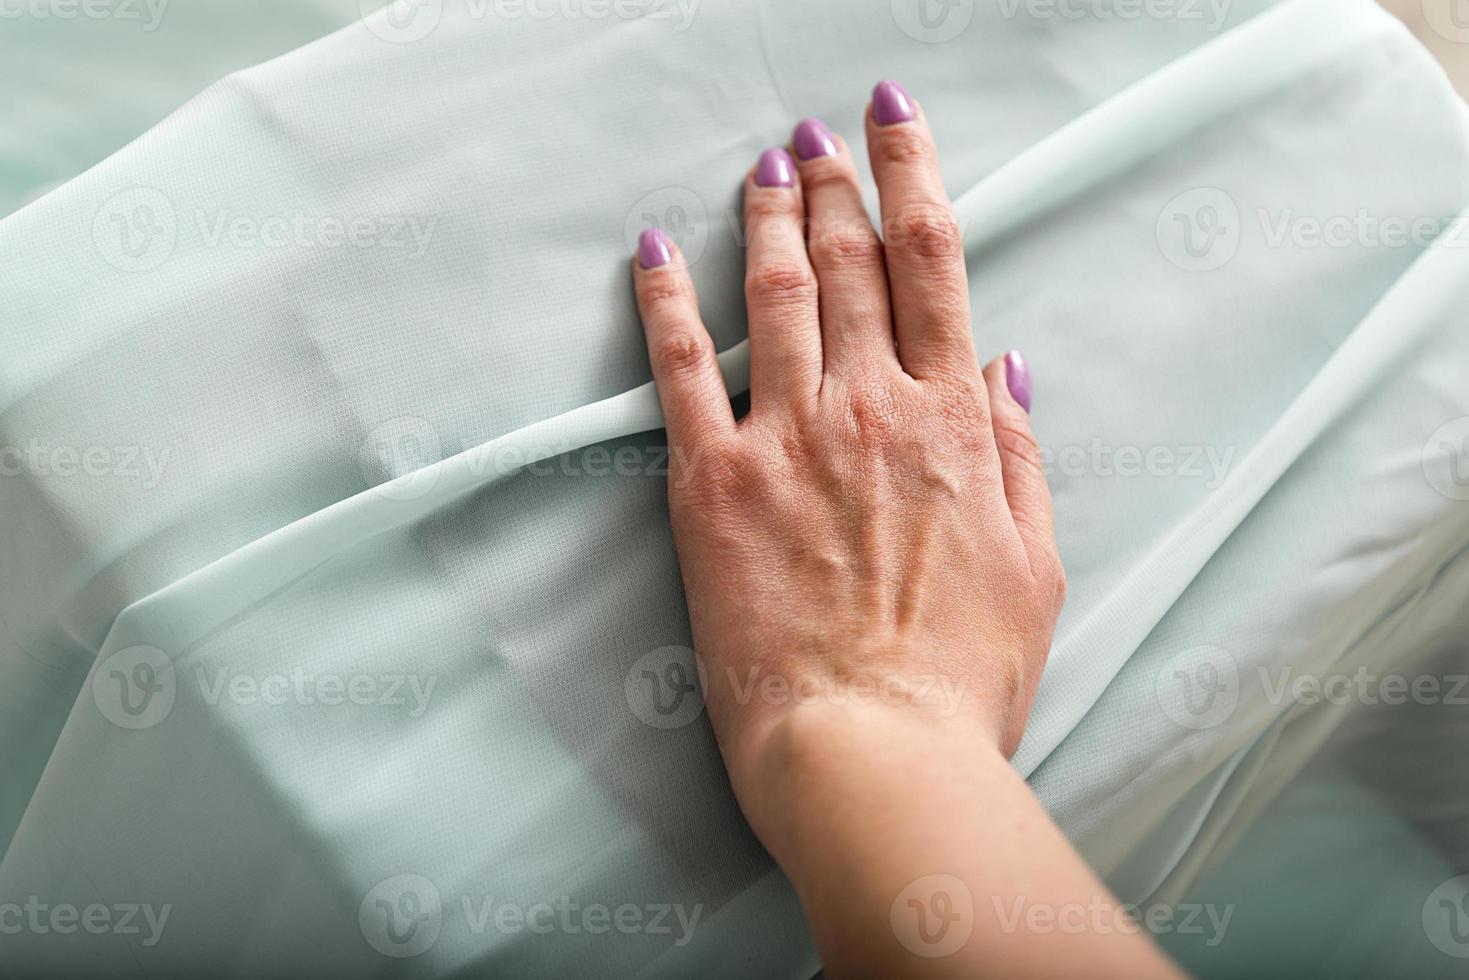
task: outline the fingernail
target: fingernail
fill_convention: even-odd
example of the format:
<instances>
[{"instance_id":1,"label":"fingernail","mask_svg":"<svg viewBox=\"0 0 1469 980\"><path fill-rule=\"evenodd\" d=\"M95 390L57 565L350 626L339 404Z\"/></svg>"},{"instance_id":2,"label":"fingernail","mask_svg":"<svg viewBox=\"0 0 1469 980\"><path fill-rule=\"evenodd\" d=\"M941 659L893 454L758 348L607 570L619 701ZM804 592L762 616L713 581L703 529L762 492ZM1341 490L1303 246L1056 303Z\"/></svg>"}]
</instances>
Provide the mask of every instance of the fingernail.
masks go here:
<instances>
[{"instance_id":1,"label":"fingernail","mask_svg":"<svg viewBox=\"0 0 1469 980\"><path fill-rule=\"evenodd\" d=\"M1007 387L1014 400L1029 414L1032 401L1032 384L1029 366L1019 350L1010 350L1005 357L1005 364Z\"/></svg>"},{"instance_id":2,"label":"fingernail","mask_svg":"<svg viewBox=\"0 0 1469 980\"><path fill-rule=\"evenodd\" d=\"M831 131L820 119L809 117L799 122L794 131L793 142L797 155L804 161L819 157L836 155L838 150Z\"/></svg>"},{"instance_id":3,"label":"fingernail","mask_svg":"<svg viewBox=\"0 0 1469 980\"><path fill-rule=\"evenodd\" d=\"M759 159L755 175L755 183L761 187L794 187L793 163L789 154L782 148L771 148L763 152Z\"/></svg>"},{"instance_id":4,"label":"fingernail","mask_svg":"<svg viewBox=\"0 0 1469 980\"><path fill-rule=\"evenodd\" d=\"M666 264L671 259L668 241L666 236L659 228L647 228L640 234L638 248L639 260L643 268L648 269L655 268Z\"/></svg>"},{"instance_id":5,"label":"fingernail","mask_svg":"<svg viewBox=\"0 0 1469 980\"><path fill-rule=\"evenodd\" d=\"M898 82L885 80L877 84L872 94L872 112L874 121L881 127L909 121L915 117L915 110L908 94Z\"/></svg>"}]
</instances>

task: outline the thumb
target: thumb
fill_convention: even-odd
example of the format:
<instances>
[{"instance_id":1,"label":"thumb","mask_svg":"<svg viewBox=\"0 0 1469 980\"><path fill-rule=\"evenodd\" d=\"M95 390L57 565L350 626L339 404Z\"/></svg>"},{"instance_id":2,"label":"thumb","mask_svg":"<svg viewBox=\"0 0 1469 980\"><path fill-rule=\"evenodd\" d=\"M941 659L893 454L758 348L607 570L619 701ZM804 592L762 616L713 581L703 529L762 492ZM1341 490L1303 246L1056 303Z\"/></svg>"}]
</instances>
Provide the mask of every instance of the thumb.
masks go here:
<instances>
[{"instance_id":1,"label":"thumb","mask_svg":"<svg viewBox=\"0 0 1469 980\"><path fill-rule=\"evenodd\" d=\"M1032 390L1029 366L1019 351L1012 351L990 362L983 370L989 395L993 432L999 454L1005 493L1013 519L1028 552L1033 572L1040 578L1054 578L1059 572L1059 560L1054 538L1052 504L1038 445L1032 433L1029 416Z\"/></svg>"}]
</instances>

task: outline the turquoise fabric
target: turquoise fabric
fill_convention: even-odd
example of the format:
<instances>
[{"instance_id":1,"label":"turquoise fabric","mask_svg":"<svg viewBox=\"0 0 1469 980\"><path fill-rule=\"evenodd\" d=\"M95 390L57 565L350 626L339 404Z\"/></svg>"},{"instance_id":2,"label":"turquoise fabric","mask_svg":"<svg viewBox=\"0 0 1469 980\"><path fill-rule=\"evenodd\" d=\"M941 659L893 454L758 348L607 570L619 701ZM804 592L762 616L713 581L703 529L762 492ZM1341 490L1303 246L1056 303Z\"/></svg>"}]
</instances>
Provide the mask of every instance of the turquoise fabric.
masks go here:
<instances>
[{"instance_id":1,"label":"turquoise fabric","mask_svg":"<svg viewBox=\"0 0 1469 980\"><path fill-rule=\"evenodd\" d=\"M1035 427L1047 455L1072 593L1017 767L1125 900L1179 900L1297 775L1338 755L1333 736L1360 713L1271 699L1258 670L1395 669L1441 655L1465 599L1466 264L1452 220L1469 202L1464 109L1417 43L1368 0L1293 0L1179 5L1172 16L1045 15L1046 4L951 4L949 21L917 20L915 4L661 5L640 17L513 14L521 7L450 1L401 5L214 85L125 149L0 222L0 447L0 745L0 902L169 908L157 934L26 929L0 937L14 962L68 975L810 976L818 966L792 893L741 821L696 697L685 689L693 658L665 506L665 450L628 278L631 241L651 221L681 239L733 390L746 381L738 182L753 158L804 114L822 115L858 149L863 96L877 75L900 77L932 119L968 245L977 345L986 356L1019 346L1036 371ZM1391 772L1408 823L1464 802L1438 761L1415 754ZM629 929L527 928L527 910L570 906L628 911ZM1435 840L1447 868L1465 866L1453 821Z\"/></svg>"}]
</instances>

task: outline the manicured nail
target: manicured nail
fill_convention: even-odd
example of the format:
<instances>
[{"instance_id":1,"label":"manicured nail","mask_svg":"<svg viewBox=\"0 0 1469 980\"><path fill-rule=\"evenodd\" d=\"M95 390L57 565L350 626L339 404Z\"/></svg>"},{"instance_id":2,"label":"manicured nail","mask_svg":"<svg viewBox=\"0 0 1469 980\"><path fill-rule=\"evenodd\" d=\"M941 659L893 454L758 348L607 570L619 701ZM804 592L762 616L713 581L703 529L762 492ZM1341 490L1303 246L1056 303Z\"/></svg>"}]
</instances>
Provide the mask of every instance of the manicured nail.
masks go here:
<instances>
[{"instance_id":1,"label":"manicured nail","mask_svg":"<svg viewBox=\"0 0 1469 980\"><path fill-rule=\"evenodd\" d=\"M838 149L830 129L820 119L809 117L799 122L794 131L793 144L797 154L803 161L825 156L837 155Z\"/></svg>"},{"instance_id":2,"label":"manicured nail","mask_svg":"<svg viewBox=\"0 0 1469 980\"><path fill-rule=\"evenodd\" d=\"M872 112L874 121L881 127L909 121L915 117L915 109L908 94L898 82L885 80L875 86L872 97Z\"/></svg>"},{"instance_id":3,"label":"manicured nail","mask_svg":"<svg viewBox=\"0 0 1469 980\"><path fill-rule=\"evenodd\" d=\"M1007 387L1013 398L1029 414L1032 401L1032 384L1029 366L1019 350L1010 350L1005 357L1005 364Z\"/></svg>"},{"instance_id":4,"label":"manicured nail","mask_svg":"<svg viewBox=\"0 0 1469 980\"><path fill-rule=\"evenodd\" d=\"M669 243L665 234L659 228L649 228L640 233L638 251L640 263L644 269L655 268L666 264L670 259Z\"/></svg>"},{"instance_id":5,"label":"manicured nail","mask_svg":"<svg viewBox=\"0 0 1469 980\"><path fill-rule=\"evenodd\" d=\"M755 175L755 183L761 187L793 187L795 182L794 178L793 163L788 152L782 148L771 148L763 152L759 159Z\"/></svg>"}]
</instances>

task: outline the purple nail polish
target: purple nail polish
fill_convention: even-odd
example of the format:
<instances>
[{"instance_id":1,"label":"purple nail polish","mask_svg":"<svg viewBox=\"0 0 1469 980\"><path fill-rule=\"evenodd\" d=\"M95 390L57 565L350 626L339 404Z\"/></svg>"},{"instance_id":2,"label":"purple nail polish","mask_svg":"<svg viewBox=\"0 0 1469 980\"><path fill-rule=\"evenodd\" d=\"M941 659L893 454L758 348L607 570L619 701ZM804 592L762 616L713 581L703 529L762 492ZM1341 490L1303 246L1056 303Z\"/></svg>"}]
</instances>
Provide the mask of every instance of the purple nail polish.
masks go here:
<instances>
[{"instance_id":1,"label":"purple nail polish","mask_svg":"<svg viewBox=\"0 0 1469 980\"><path fill-rule=\"evenodd\" d=\"M910 121L915 117L915 109L908 94L898 82L885 80L875 86L872 97L872 112L874 121L881 127Z\"/></svg>"},{"instance_id":2,"label":"purple nail polish","mask_svg":"<svg viewBox=\"0 0 1469 980\"><path fill-rule=\"evenodd\" d=\"M794 130L793 144L799 158L804 161L819 157L836 155L838 151L836 143L830 130L822 120L813 117L809 117L800 121Z\"/></svg>"},{"instance_id":3,"label":"purple nail polish","mask_svg":"<svg viewBox=\"0 0 1469 980\"><path fill-rule=\"evenodd\" d=\"M1017 350L1010 350L1005 357L1005 366L1007 387L1013 398L1029 414L1032 401L1032 383L1030 369L1022 354Z\"/></svg>"},{"instance_id":4,"label":"purple nail polish","mask_svg":"<svg viewBox=\"0 0 1469 980\"><path fill-rule=\"evenodd\" d=\"M655 268L666 264L670 259L670 253L668 241L666 236L659 228L647 228L640 234L638 248L639 260L643 268L648 269Z\"/></svg>"},{"instance_id":5,"label":"purple nail polish","mask_svg":"<svg viewBox=\"0 0 1469 980\"><path fill-rule=\"evenodd\" d=\"M794 187L793 162L788 152L782 148L771 148L762 153L758 162L755 175L755 183L761 187Z\"/></svg>"}]
</instances>

